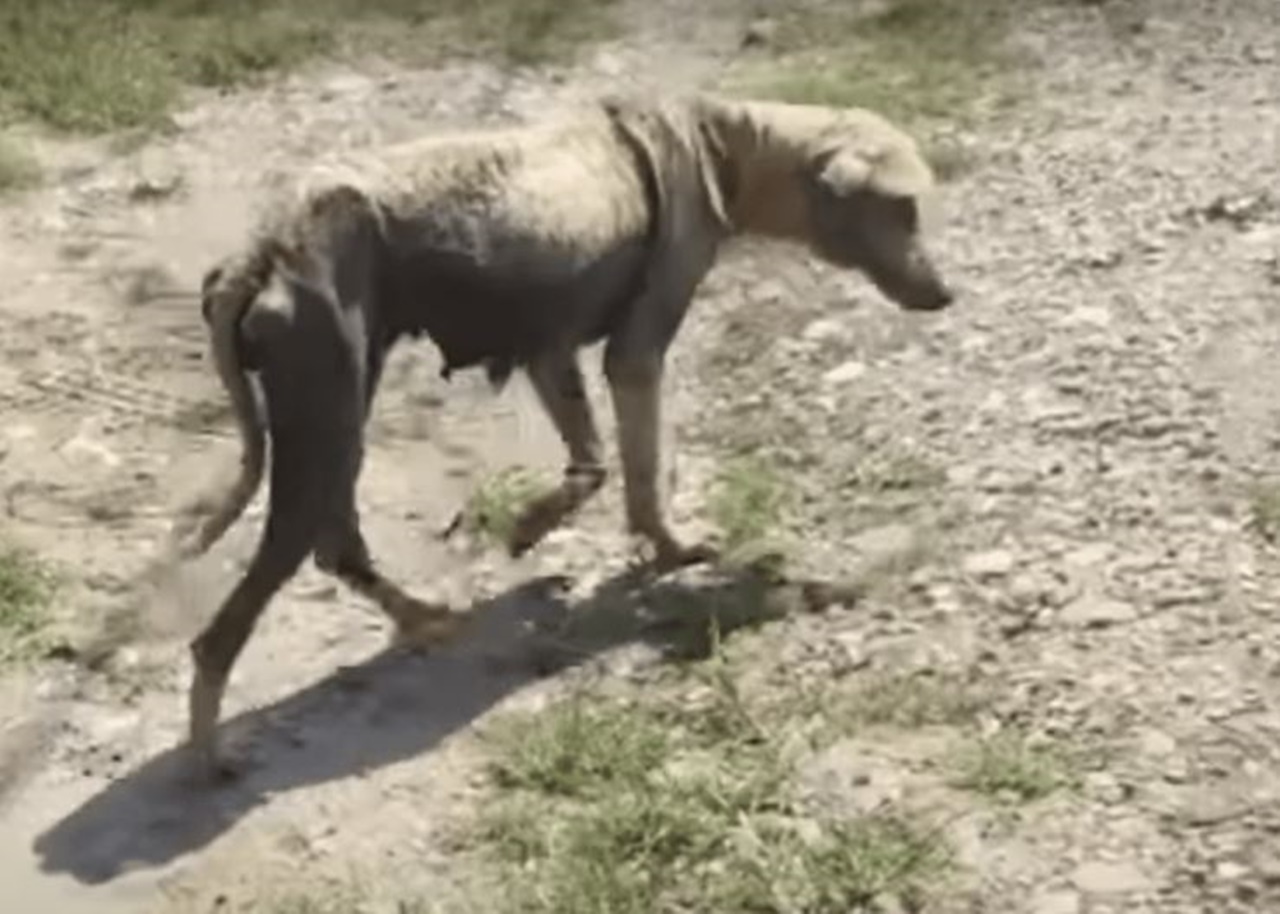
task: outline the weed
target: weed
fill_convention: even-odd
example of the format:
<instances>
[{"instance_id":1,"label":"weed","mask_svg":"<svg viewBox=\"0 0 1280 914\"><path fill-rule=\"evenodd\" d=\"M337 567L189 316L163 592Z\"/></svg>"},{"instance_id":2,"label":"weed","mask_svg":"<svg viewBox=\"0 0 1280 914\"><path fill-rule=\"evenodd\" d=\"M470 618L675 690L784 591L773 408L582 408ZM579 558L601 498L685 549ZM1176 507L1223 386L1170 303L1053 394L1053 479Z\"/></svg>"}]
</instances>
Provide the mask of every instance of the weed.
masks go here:
<instances>
[{"instance_id":1,"label":"weed","mask_svg":"<svg viewBox=\"0 0 1280 914\"><path fill-rule=\"evenodd\" d=\"M1259 482L1251 486L1248 493L1249 503L1249 527L1268 542L1275 542L1280 536L1280 485Z\"/></svg>"},{"instance_id":2,"label":"weed","mask_svg":"<svg viewBox=\"0 0 1280 914\"><path fill-rule=\"evenodd\" d=\"M919 910L925 890L944 880L951 866L953 857L938 833L892 815L875 815L856 820L823 822L818 830L797 828L792 822L753 835L754 853L741 862L724 909L776 912L845 912L882 909L877 902L896 898L895 909Z\"/></svg>"},{"instance_id":3,"label":"weed","mask_svg":"<svg viewBox=\"0 0 1280 914\"><path fill-rule=\"evenodd\" d=\"M748 92L794 102L868 107L905 121L963 119L986 98L1003 99L1008 90L996 79L1012 62L1005 42L1016 4L1013 0L893 0L870 11L857 4L783 4L772 60L747 69L734 82Z\"/></svg>"},{"instance_id":4,"label":"weed","mask_svg":"<svg viewBox=\"0 0 1280 914\"><path fill-rule=\"evenodd\" d=\"M945 482L945 473L925 457L914 453L888 449L865 456L844 480L846 486L870 494L880 495L888 493L914 491L933 488Z\"/></svg>"},{"instance_id":5,"label":"weed","mask_svg":"<svg viewBox=\"0 0 1280 914\"><path fill-rule=\"evenodd\" d=\"M0 136L0 195L29 188L38 183L41 177L41 170L38 162L27 149L12 139Z\"/></svg>"},{"instance_id":6,"label":"weed","mask_svg":"<svg viewBox=\"0 0 1280 914\"><path fill-rule=\"evenodd\" d=\"M855 727L886 726L902 729L917 729L929 726L954 726L972 723L981 708L981 695L957 676L916 674L906 675L882 675L870 677L836 703L841 717Z\"/></svg>"},{"instance_id":7,"label":"weed","mask_svg":"<svg viewBox=\"0 0 1280 914\"><path fill-rule=\"evenodd\" d=\"M523 510L533 499L546 490L546 486L533 474L519 467L510 467L483 481L473 494L463 511L463 526L469 533L502 544L506 544L514 533L515 525Z\"/></svg>"},{"instance_id":8,"label":"weed","mask_svg":"<svg viewBox=\"0 0 1280 914\"><path fill-rule=\"evenodd\" d=\"M581 698L558 705L544 714L509 719L494 734L499 752L490 769L497 783L504 788L533 791L565 797L584 796L618 782L642 778L667 753L667 734L656 719L641 710L622 705L591 705Z\"/></svg>"},{"instance_id":9,"label":"weed","mask_svg":"<svg viewBox=\"0 0 1280 914\"><path fill-rule=\"evenodd\" d=\"M53 593L56 581L50 570L28 551L0 543L0 664L12 662L28 657L43 646L42 636L48 621L46 610Z\"/></svg>"},{"instance_id":10,"label":"weed","mask_svg":"<svg viewBox=\"0 0 1280 914\"><path fill-rule=\"evenodd\" d=\"M989 796L1027 802L1043 798L1075 782L1066 755L1049 747L1030 744L1023 735L1012 732L1003 732L982 740L963 757L954 781L955 786Z\"/></svg>"},{"instance_id":11,"label":"weed","mask_svg":"<svg viewBox=\"0 0 1280 914\"><path fill-rule=\"evenodd\" d=\"M757 456L738 456L725 463L715 481L708 508L713 521L721 532L726 558L739 560L747 564L760 564L773 567L781 563L782 550L777 538L787 500L787 493L780 478L769 463Z\"/></svg>"},{"instance_id":12,"label":"weed","mask_svg":"<svg viewBox=\"0 0 1280 914\"><path fill-rule=\"evenodd\" d=\"M612 30L611 8L616 0L489 0L480 4L454 2L457 27L463 36L474 41L481 47L494 50L501 59L518 64L545 64L563 57L578 46L606 37Z\"/></svg>"}]
</instances>

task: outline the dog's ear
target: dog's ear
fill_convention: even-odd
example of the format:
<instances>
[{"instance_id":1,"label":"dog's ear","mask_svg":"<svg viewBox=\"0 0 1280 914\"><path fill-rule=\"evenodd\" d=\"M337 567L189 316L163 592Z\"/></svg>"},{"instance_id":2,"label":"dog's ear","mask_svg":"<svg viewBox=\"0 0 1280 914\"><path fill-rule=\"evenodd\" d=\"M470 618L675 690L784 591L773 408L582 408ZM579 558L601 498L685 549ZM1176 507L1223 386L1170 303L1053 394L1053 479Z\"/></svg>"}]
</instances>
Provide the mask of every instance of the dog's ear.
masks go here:
<instances>
[{"instance_id":1,"label":"dog's ear","mask_svg":"<svg viewBox=\"0 0 1280 914\"><path fill-rule=\"evenodd\" d=\"M846 194L857 191L868 191L888 196L917 198L930 192L936 184L932 169L913 143L904 138L869 136L858 142L846 143L826 151L819 156L819 181L836 194Z\"/></svg>"},{"instance_id":2,"label":"dog's ear","mask_svg":"<svg viewBox=\"0 0 1280 914\"><path fill-rule=\"evenodd\" d=\"M839 197L858 191L867 189L874 173L874 164L865 154L857 150L845 147L829 151L820 158L819 165L818 180L830 191Z\"/></svg>"},{"instance_id":3,"label":"dog's ear","mask_svg":"<svg viewBox=\"0 0 1280 914\"><path fill-rule=\"evenodd\" d=\"M224 267L220 264L214 266L207 270L202 278L200 289L201 312L202 318L206 324L210 323L212 306L211 293L221 280L224 274Z\"/></svg>"}]
</instances>

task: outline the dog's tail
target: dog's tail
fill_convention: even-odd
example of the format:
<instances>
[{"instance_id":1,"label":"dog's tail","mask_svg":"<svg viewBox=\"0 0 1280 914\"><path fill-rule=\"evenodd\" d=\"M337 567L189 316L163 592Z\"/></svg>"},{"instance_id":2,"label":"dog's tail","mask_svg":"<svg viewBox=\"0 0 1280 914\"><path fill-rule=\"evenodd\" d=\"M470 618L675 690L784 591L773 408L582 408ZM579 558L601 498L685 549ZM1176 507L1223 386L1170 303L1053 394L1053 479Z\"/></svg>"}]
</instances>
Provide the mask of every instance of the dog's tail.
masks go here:
<instances>
[{"instance_id":1,"label":"dog's tail","mask_svg":"<svg viewBox=\"0 0 1280 914\"><path fill-rule=\"evenodd\" d=\"M230 486L202 496L183 512L173 539L178 558L184 560L205 553L242 514L258 489L265 469L267 428L263 413L252 386L242 348L241 321L269 283L276 270L276 246L272 238L259 238L253 243L247 253L227 260L208 271L203 279L201 293L201 313L208 327L210 349L216 372L229 399L241 441L241 458L237 478Z\"/></svg>"}]
</instances>

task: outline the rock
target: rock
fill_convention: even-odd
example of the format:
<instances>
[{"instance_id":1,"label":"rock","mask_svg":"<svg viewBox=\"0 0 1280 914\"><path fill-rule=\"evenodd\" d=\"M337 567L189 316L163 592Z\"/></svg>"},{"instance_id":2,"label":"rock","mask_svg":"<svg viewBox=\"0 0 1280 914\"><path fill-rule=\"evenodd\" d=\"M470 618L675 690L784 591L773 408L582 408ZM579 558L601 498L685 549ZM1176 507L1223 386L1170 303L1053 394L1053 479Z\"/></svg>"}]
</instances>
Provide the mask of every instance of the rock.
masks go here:
<instances>
[{"instance_id":1,"label":"rock","mask_svg":"<svg viewBox=\"0 0 1280 914\"><path fill-rule=\"evenodd\" d=\"M854 632L836 634L834 639L838 647L837 655L832 662L832 674L837 677L844 676L856 671L868 668L871 664L871 656L866 646L864 637L860 633Z\"/></svg>"},{"instance_id":2,"label":"rock","mask_svg":"<svg viewBox=\"0 0 1280 914\"><path fill-rule=\"evenodd\" d=\"M1112 321L1111 311L1106 306L1098 305L1086 305L1077 308L1068 314L1064 321L1069 326L1091 326L1101 328L1108 327Z\"/></svg>"},{"instance_id":3,"label":"rock","mask_svg":"<svg viewBox=\"0 0 1280 914\"><path fill-rule=\"evenodd\" d=\"M1131 622L1138 618L1137 610L1130 604L1121 601L1095 595L1085 594L1064 607L1058 616L1063 623L1088 628L1099 628Z\"/></svg>"},{"instance_id":4,"label":"rock","mask_svg":"<svg viewBox=\"0 0 1280 914\"><path fill-rule=\"evenodd\" d=\"M1068 889L1060 889L1039 892L1031 901L1030 914L1078 914L1082 909L1082 902L1078 893Z\"/></svg>"},{"instance_id":5,"label":"rock","mask_svg":"<svg viewBox=\"0 0 1280 914\"><path fill-rule=\"evenodd\" d=\"M867 366L855 360L846 362L826 372L822 378L823 385L838 386L852 383L867 373Z\"/></svg>"},{"instance_id":6,"label":"rock","mask_svg":"<svg viewBox=\"0 0 1280 914\"><path fill-rule=\"evenodd\" d=\"M807 325L802 333L802 338L807 341L816 343L827 342L839 342L847 337L848 332L842 322L835 318L821 318Z\"/></svg>"},{"instance_id":7,"label":"rock","mask_svg":"<svg viewBox=\"0 0 1280 914\"><path fill-rule=\"evenodd\" d=\"M777 21L766 17L762 17L751 22L744 31L741 43L743 48L769 46L773 44L777 37L779 30L779 25Z\"/></svg>"},{"instance_id":8,"label":"rock","mask_svg":"<svg viewBox=\"0 0 1280 914\"><path fill-rule=\"evenodd\" d=\"M1016 565L1016 558L1010 551L1002 549L995 549L972 554L963 559L962 568L966 574L979 579L988 579L1008 575Z\"/></svg>"},{"instance_id":9,"label":"rock","mask_svg":"<svg viewBox=\"0 0 1280 914\"><path fill-rule=\"evenodd\" d=\"M1073 881L1078 890L1090 895L1116 895L1134 893L1149 890L1151 883L1147 876L1134 864L1127 862L1092 861L1080 865L1073 876Z\"/></svg>"},{"instance_id":10,"label":"rock","mask_svg":"<svg viewBox=\"0 0 1280 914\"><path fill-rule=\"evenodd\" d=\"M910 554L917 547L917 533L911 525L895 523L865 530L856 536L851 544L855 552L863 556L869 565L876 566L891 562L900 557Z\"/></svg>"}]
</instances>

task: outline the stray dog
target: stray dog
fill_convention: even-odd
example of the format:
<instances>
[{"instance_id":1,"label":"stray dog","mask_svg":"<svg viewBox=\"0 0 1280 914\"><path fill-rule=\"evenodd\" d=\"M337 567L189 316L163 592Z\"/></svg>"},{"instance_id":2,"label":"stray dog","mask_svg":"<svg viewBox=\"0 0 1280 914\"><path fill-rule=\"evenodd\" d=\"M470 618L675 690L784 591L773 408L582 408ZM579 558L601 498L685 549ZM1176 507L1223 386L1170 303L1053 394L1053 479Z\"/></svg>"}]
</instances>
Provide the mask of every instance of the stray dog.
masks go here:
<instances>
[{"instance_id":1,"label":"stray dog","mask_svg":"<svg viewBox=\"0 0 1280 914\"><path fill-rule=\"evenodd\" d=\"M208 775L222 772L215 732L230 670L266 605L307 558L372 600L395 622L401 638L423 646L453 638L459 615L409 596L377 570L360 530L355 491L363 454L363 430L389 349L402 337L426 334L441 351L445 373L481 366L498 390L516 369L524 370L568 452L562 484L529 505L507 545L518 556L580 508L605 481L601 444L578 362L578 348L604 340L604 368L617 421L628 528L652 544L657 567L668 568L713 557L708 545L683 543L664 521L658 497L660 389L666 353L722 243L733 235L754 235L803 244L828 263L862 272L890 299L913 312L943 309L954 299L922 245L920 207L935 181L914 141L879 115L865 110L737 101L697 94L674 102L610 98L554 120L415 140L310 169L273 198L244 249L213 266L202 279L201 306L218 374L231 400L243 445L239 478L226 492L192 506L174 536L179 559L205 552L242 513L261 481L271 440L269 512L256 555L212 621L191 645L195 668L190 694L190 742Z\"/></svg>"}]
</instances>

